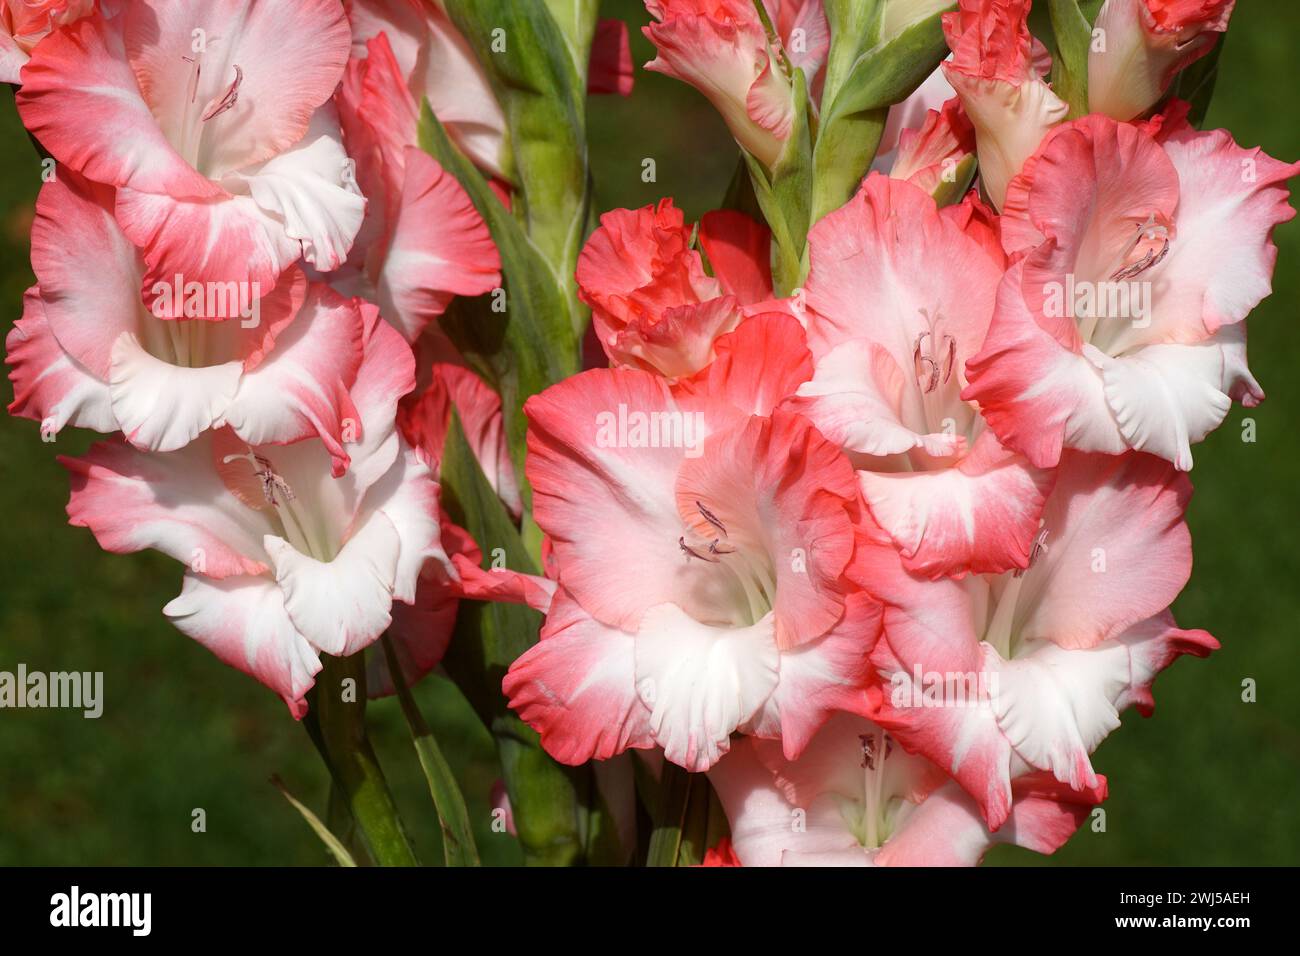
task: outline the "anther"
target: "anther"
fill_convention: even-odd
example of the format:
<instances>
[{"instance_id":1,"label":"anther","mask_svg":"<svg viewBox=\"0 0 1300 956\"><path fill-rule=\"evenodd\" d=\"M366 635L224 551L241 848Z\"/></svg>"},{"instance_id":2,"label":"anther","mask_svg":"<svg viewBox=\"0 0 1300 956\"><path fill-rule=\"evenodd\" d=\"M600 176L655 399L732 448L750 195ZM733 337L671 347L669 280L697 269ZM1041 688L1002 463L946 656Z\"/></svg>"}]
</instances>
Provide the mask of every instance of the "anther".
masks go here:
<instances>
[{"instance_id":1,"label":"anther","mask_svg":"<svg viewBox=\"0 0 1300 956\"><path fill-rule=\"evenodd\" d=\"M240 88L243 78L243 73L240 65L234 64L235 79L220 100L211 103L201 117L201 121L206 122L233 108L238 101Z\"/></svg>"}]
</instances>

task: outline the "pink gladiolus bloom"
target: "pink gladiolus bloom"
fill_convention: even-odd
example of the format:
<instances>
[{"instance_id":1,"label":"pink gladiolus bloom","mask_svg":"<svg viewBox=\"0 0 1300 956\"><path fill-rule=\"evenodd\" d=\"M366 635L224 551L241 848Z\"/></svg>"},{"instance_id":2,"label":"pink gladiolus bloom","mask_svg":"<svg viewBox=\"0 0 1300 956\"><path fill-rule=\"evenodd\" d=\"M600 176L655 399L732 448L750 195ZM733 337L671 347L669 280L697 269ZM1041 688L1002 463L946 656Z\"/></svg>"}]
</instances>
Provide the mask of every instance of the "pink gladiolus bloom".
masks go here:
<instances>
[{"instance_id":1,"label":"pink gladiolus bloom","mask_svg":"<svg viewBox=\"0 0 1300 956\"><path fill-rule=\"evenodd\" d=\"M1038 147L1048 130L1066 118L1068 108L1043 81L1028 24L1029 0L961 0L960 10L943 15L944 32L954 56L941 66L977 130L980 177L989 200L1000 210L1004 201L1007 184Z\"/></svg>"},{"instance_id":2,"label":"pink gladiolus bloom","mask_svg":"<svg viewBox=\"0 0 1300 956\"><path fill-rule=\"evenodd\" d=\"M461 185L417 145L420 101L411 94L387 32L367 40L364 57L350 58L337 99L346 145L356 164L356 180L368 201L366 216L348 264L333 277L340 289L378 304L382 315L411 342L443 312L455 295L479 295L501 286L500 258L486 226Z\"/></svg>"},{"instance_id":3,"label":"pink gladiolus bloom","mask_svg":"<svg viewBox=\"0 0 1300 956\"><path fill-rule=\"evenodd\" d=\"M420 573L430 559L446 562L439 535L438 487L426 467L400 437L394 423L398 399L413 386L413 359L405 342L370 309L366 310L363 360L352 395L360 416L347 475L333 478L329 453L313 440L286 445L250 444L226 429L206 434L180 451L143 453L116 439L96 446L84 457L60 459L73 475L68 511L71 524L90 528L103 548L120 554L153 548L187 564L182 592L163 611L181 631L205 645L224 661L256 677L282 697L296 718L307 712L304 697L320 667L319 654L350 656L379 638L391 624L393 600L414 604Z\"/></svg>"},{"instance_id":4,"label":"pink gladiolus bloom","mask_svg":"<svg viewBox=\"0 0 1300 956\"><path fill-rule=\"evenodd\" d=\"M922 123L916 128L905 128L901 131L896 155L890 169L890 177L905 180L933 195L946 183L955 183L959 165L976 152L975 130L960 105L960 99L954 98L944 103L940 109L928 111Z\"/></svg>"},{"instance_id":5,"label":"pink gladiolus bloom","mask_svg":"<svg viewBox=\"0 0 1300 956\"><path fill-rule=\"evenodd\" d=\"M705 770L727 752L734 731L780 740L793 758L833 710L864 707L865 655L877 635L880 606L852 582L863 553L874 547L848 459L801 417L775 408L812 370L799 325L787 315L753 317L719 341L720 358L696 377L673 389L661 378L633 369L593 370L558 385L529 401L529 473L538 523L551 540L559 587L538 643L513 664L503 685L513 708L540 733L546 750L565 764L607 758L628 748L662 747L666 759L692 770Z\"/></svg>"},{"instance_id":6,"label":"pink gladiolus bloom","mask_svg":"<svg viewBox=\"0 0 1300 956\"><path fill-rule=\"evenodd\" d=\"M454 142L483 170L496 177L504 176L502 152L507 123L483 69L470 46L451 21L441 3L424 0L344 0L352 33L352 57L365 60L373 40L383 33L396 66L398 84L405 87L416 112L425 99ZM399 120L405 105L395 100L372 104L381 111L366 117L384 133L391 120ZM384 115L394 108L400 112L394 117ZM405 145L415 145L415 139L404 140Z\"/></svg>"},{"instance_id":7,"label":"pink gladiolus bloom","mask_svg":"<svg viewBox=\"0 0 1300 956\"><path fill-rule=\"evenodd\" d=\"M690 376L712 361L717 337L735 329L748 307L771 299L770 234L766 228L738 212L720 211L707 214L700 224L699 241L715 273L707 275L700 253L690 246L692 232L669 198L655 206L607 212L580 255L576 276L582 300L592 307L596 335L612 364L649 370L671 378Z\"/></svg>"},{"instance_id":8,"label":"pink gladiolus bloom","mask_svg":"<svg viewBox=\"0 0 1300 956\"><path fill-rule=\"evenodd\" d=\"M1107 0L1096 19L1099 42L1091 49L1088 64L1088 97L1090 110L1120 120L1131 120L1155 106L1170 86L1177 73L1210 52L1221 33L1226 31L1237 0Z\"/></svg>"},{"instance_id":9,"label":"pink gladiolus bloom","mask_svg":"<svg viewBox=\"0 0 1300 956\"><path fill-rule=\"evenodd\" d=\"M655 20L643 30L659 53L645 68L672 76L695 87L711 101L740 145L767 167L775 164L792 129L795 107L790 70L802 68L810 90L829 50L829 32L821 0L763 0L776 35L770 38L752 0L646 0L646 7Z\"/></svg>"},{"instance_id":10,"label":"pink gladiolus bloom","mask_svg":"<svg viewBox=\"0 0 1300 956\"><path fill-rule=\"evenodd\" d=\"M908 754L879 727L859 717L841 713L825 724L799 759L789 760L773 742L750 738L741 742L708 774L727 812L735 855L744 866L974 866L994 843L1012 843L1048 855L1060 847L1106 795L1105 779L1079 793L1038 772L1020 777L1014 783L1014 801L1004 825L991 833L974 801L925 758Z\"/></svg>"},{"instance_id":11,"label":"pink gladiolus bloom","mask_svg":"<svg viewBox=\"0 0 1300 956\"><path fill-rule=\"evenodd\" d=\"M184 282L255 282L269 290L289 266L301 258L323 272L343 263L363 218L365 203L350 181L336 116L327 102L341 78L351 39L339 0L305 0L287 5L242 0L123 0L112 13L98 12L67 25L40 43L25 69L17 106L24 124L59 161L90 180L117 188L114 214L127 236L145 252L147 288L181 274Z\"/></svg>"},{"instance_id":12,"label":"pink gladiolus bloom","mask_svg":"<svg viewBox=\"0 0 1300 956\"><path fill-rule=\"evenodd\" d=\"M1185 104L1142 128L1093 114L1057 131L1011 186L1001 231L1008 250L1020 258L1003 279L987 340L966 368L971 383L962 395L976 402L1000 439L1041 467L1054 466L1064 447L1113 454L1135 449L1161 456L1185 471L1192 466L1191 448L1224 420L1233 399L1254 407L1265 397L1246 365L1244 319L1269 292L1277 252L1270 237L1275 226L1294 217L1286 183L1300 168L1238 146L1225 131L1197 132L1187 122Z\"/></svg>"},{"instance_id":13,"label":"pink gladiolus bloom","mask_svg":"<svg viewBox=\"0 0 1300 956\"><path fill-rule=\"evenodd\" d=\"M978 202L937 210L933 199L914 185L872 174L854 200L822 220L810 234L811 268L807 283L807 328L817 370L789 405L808 416L824 434L853 455L864 497L876 521L887 530L911 570L932 575L1000 571L1026 565L1051 477L1001 445L972 404L962 398L965 360L979 350L987 329L1006 259L978 220L968 229L967 216Z\"/></svg>"},{"instance_id":14,"label":"pink gladiolus bloom","mask_svg":"<svg viewBox=\"0 0 1300 956\"><path fill-rule=\"evenodd\" d=\"M96 0L0 0L0 83L21 83L20 72L29 59L31 52L39 42L60 26L85 16L94 9Z\"/></svg>"},{"instance_id":15,"label":"pink gladiolus bloom","mask_svg":"<svg viewBox=\"0 0 1300 956\"><path fill-rule=\"evenodd\" d=\"M16 396L10 412L41 421L44 433L52 435L68 424L106 432L122 431L130 443L143 450L179 450L204 432L227 425L249 444L285 443L319 435L340 474L348 466L347 433L359 418L351 394L362 360L364 320L358 306L319 283L310 283L296 266L286 270L272 288L186 286L173 281L156 290L153 310L140 297L145 264L113 218L114 191L60 167L56 179L42 187L32 234L32 261L38 284L27 295L24 315L7 337L7 351Z\"/></svg>"},{"instance_id":16,"label":"pink gladiolus bloom","mask_svg":"<svg viewBox=\"0 0 1300 956\"><path fill-rule=\"evenodd\" d=\"M1148 714L1153 706L1149 688L1156 675L1182 653L1204 656L1219 646L1206 631L1179 631L1167 609L1191 574L1191 541L1183 516L1191 491L1188 479L1159 458L1133 453L1120 457L1072 454L1062 461L1057 486L1047 504L1029 571L933 582L880 573L873 576L887 605L883 634L871 656L882 683L868 691L874 702L869 716L912 752L922 754L948 772L978 803L991 829L1000 827L1013 811L1013 779L1032 770L1047 772L1073 790L1099 786L1088 756L1119 723L1118 713L1131 704Z\"/></svg>"}]
</instances>

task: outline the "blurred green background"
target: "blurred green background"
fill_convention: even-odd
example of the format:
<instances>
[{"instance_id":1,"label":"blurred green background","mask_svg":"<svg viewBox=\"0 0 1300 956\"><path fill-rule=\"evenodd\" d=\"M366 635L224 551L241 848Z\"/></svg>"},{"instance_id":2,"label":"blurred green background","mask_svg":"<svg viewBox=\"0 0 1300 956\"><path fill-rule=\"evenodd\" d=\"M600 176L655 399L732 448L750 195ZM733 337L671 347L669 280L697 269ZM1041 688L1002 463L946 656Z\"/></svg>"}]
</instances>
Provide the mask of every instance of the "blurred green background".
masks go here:
<instances>
[{"instance_id":1,"label":"blurred green background","mask_svg":"<svg viewBox=\"0 0 1300 956\"><path fill-rule=\"evenodd\" d=\"M54 455L81 453L91 438L68 430L54 444L41 443L36 423L0 416L0 669L104 671L105 706L98 722L71 711L0 710L0 864L319 864L327 856L305 824L267 781L274 772L314 808L324 811L326 777L305 734L277 698L171 628L159 611L178 591L182 569L159 555L113 556L100 551L88 532L64 524L67 480ZM1085 828L1056 856L1046 859L1012 848L996 848L991 863L1160 864L1300 864L1300 569L1295 538L1300 477L1300 334L1295 327L1300 297L1300 224L1279 229L1276 292L1251 318L1251 365L1270 398L1249 416L1257 422L1257 442L1243 443L1241 408L1198 451L1190 518L1197 556L1193 578L1175 608L1181 625L1210 629L1225 646L1208 661L1184 660L1157 681L1157 716L1147 721L1130 712L1093 760L1111 783L1104 834ZM692 219L719 203L736 164L735 147L709 106L687 86L638 69L634 96L593 98L590 124L599 209L641 205L671 195ZM1228 38L1209 122L1282 159L1300 159L1300 112L1293 86L1300 4L1240 4ZM0 293L5 327L20 315L22 291L32 282L26 242L41 169L7 92L0 93ZM487 797L495 777L490 740L451 684L434 676L417 693L466 790L485 862L518 862L513 838L491 832ZM370 707L377 745L423 859L441 858L427 796L395 701ZM637 66L654 54L636 30L646 17L637 0L617 0L602 12L631 22ZM1258 682L1258 702L1242 702L1242 681ZM642 182L643 159L655 159L657 182ZM190 829L195 808L206 811L206 833Z\"/></svg>"}]
</instances>

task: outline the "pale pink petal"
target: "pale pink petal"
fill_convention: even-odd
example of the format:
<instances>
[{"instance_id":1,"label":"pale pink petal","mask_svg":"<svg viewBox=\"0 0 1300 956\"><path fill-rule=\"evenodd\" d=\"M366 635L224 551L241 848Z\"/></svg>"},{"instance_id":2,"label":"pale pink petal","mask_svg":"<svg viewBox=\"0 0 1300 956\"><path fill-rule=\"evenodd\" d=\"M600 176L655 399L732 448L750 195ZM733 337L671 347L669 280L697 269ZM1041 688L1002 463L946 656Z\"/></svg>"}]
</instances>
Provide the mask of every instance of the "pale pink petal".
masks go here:
<instances>
[{"instance_id":1,"label":"pale pink petal","mask_svg":"<svg viewBox=\"0 0 1300 956\"><path fill-rule=\"evenodd\" d=\"M377 280L378 303L382 314L411 342L443 311L455 295L476 296L497 288L501 284L500 258L486 226L460 184L423 150L410 146L404 151L405 171L400 206Z\"/></svg>"},{"instance_id":2,"label":"pale pink petal","mask_svg":"<svg viewBox=\"0 0 1300 956\"><path fill-rule=\"evenodd\" d=\"M548 753L563 764L578 765L592 759L603 760L629 749L653 747L649 726L650 712L637 696L633 635L602 625L587 614L561 589L556 596L556 604L544 625L539 642L512 663L501 688L522 720L537 730Z\"/></svg>"},{"instance_id":3,"label":"pale pink petal","mask_svg":"<svg viewBox=\"0 0 1300 956\"><path fill-rule=\"evenodd\" d=\"M684 460L676 476L675 491L680 519L703 542L722 538L748 561L759 560L769 565L763 575L773 582L776 644L784 651L826 634L842 617L845 602L840 578L853 555L858 498L855 476L847 459L803 418L779 409L769 418L752 417L744 425L710 436L701 457ZM680 602L688 611L697 605L693 602ZM720 564L731 559L724 553Z\"/></svg>"},{"instance_id":4,"label":"pale pink petal","mask_svg":"<svg viewBox=\"0 0 1300 956\"><path fill-rule=\"evenodd\" d=\"M220 188L192 167L170 143L136 82L123 35L123 16L108 17L102 13L82 19L58 31L41 43L23 72L23 85L15 99L24 125L56 159L97 182L194 200L219 196ZM173 51L175 68L189 68L179 57L190 50L188 33L183 48ZM183 92L185 80L174 81Z\"/></svg>"},{"instance_id":5,"label":"pale pink petal","mask_svg":"<svg viewBox=\"0 0 1300 956\"><path fill-rule=\"evenodd\" d=\"M967 362L966 371L970 383L961 393L963 399L978 403L982 415L1004 445L1021 452L1035 467L1050 468L1057 464L1065 447L1109 454L1122 454L1128 447L1105 401L1102 376L1083 349L1076 350L1064 345L1031 313L1021 288L1024 271L1023 261L1010 268L998 289L996 311L981 351Z\"/></svg>"},{"instance_id":6,"label":"pale pink petal","mask_svg":"<svg viewBox=\"0 0 1300 956\"><path fill-rule=\"evenodd\" d=\"M710 769L730 747L730 734L753 717L777 686L780 656L776 643L774 619L770 614L751 627L713 627L696 621L676 605L666 604L650 608L643 616L634 643L637 694L650 712L649 729L658 745L663 747L665 758L695 773Z\"/></svg>"},{"instance_id":7,"label":"pale pink petal","mask_svg":"<svg viewBox=\"0 0 1300 956\"><path fill-rule=\"evenodd\" d=\"M1181 471L1192 469L1191 445L1202 440L1223 422L1236 396L1251 408L1263 401L1264 393L1247 368L1244 322L1220 328L1211 338L1193 345L1169 344L1147 346L1120 358L1098 356L1106 401L1129 448L1150 453L1174 463Z\"/></svg>"},{"instance_id":8,"label":"pale pink petal","mask_svg":"<svg viewBox=\"0 0 1300 956\"><path fill-rule=\"evenodd\" d=\"M999 728L1014 750L1032 767L1050 772L1060 781L1076 790L1100 784L1088 756L1120 723L1115 702L1129 682L1129 655L1124 647L1108 642L1088 650L1070 651L1048 641L1031 652L1003 662L992 648L985 647L986 669L998 679L992 700Z\"/></svg>"},{"instance_id":9,"label":"pale pink petal","mask_svg":"<svg viewBox=\"0 0 1300 956\"><path fill-rule=\"evenodd\" d=\"M846 598L844 616L826 635L792 650L780 652L779 682L760 710L743 729L746 733L780 740L786 759L797 759L823 724L837 711L860 713L867 707L866 686L872 673L869 656L880 633L882 607L865 593L857 592Z\"/></svg>"},{"instance_id":10,"label":"pale pink petal","mask_svg":"<svg viewBox=\"0 0 1300 956\"><path fill-rule=\"evenodd\" d=\"M319 283L312 283L298 313L277 338L273 352L251 371L244 374L222 419L249 445L283 444L318 435L337 462L338 471L350 460L344 445L346 422L356 431L358 413L349 394L362 361L364 326L359 307Z\"/></svg>"},{"instance_id":11,"label":"pale pink petal","mask_svg":"<svg viewBox=\"0 0 1300 956\"><path fill-rule=\"evenodd\" d=\"M60 462L70 471L72 491L68 505L69 523L90 529L103 549L122 554L153 548L189 566L193 570L212 578L263 573L267 569L261 538L272 529L265 515L232 496L213 465L211 443L204 438L176 452L147 454L135 450L118 438L95 445L83 458L60 457Z\"/></svg>"},{"instance_id":12,"label":"pale pink petal","mask_svg":"<svg viewBox=\"0 0 1300 956\"><path fill-rule=\"evenodd\" d=\"M1089 648L1162 610L1174 600L1190 576L1192 558L1190 534L1183 518L1191 493L1190 482L1168 462L1135 452L1119 457L1070 453L1062 459L1056 487L1043 514L1046 548L1023 578L1013 631L1023 640L1045 639L1067 648Z\"/></svg>"},{"instance_id":13,"label":"pale pink petal","mask_svg":"<svg viewBox=\"0 0 1300 956\"><path fill-rule=\"evenodd\" d=\"M109 381L113 414L128 441L143 449L166 452L181 448L218 422L229 407L239 386L243 365L237 360L200 368L184 368L159 359L148 352L132 332L120 335L110 351Z\"/></svg>"},{"instance_id":14,"label":"pale pink petal","mask_svg":"<svg viewBox=\"0 0 1300 956\"><path fill-rule=\"evenodd\" d=\"M217 580L187 572L181 594L166 605L162 611L177 628L212 651L222 661L254 677L283 697L293 717L300 719L308 712L305 698L322 666L316 651L294 627L286 612L281 592L268 578L240 576Z\"/></svg>"},{"instance_id":15,"label":"pale pink petal","mask_svg":"<svg viewBox=\"0 0 1300 956\"><path fill-rule=\"evenodd\" d=\"M1001 446L992 432L985 431L954 469L897 473L859 471L859 483L872 516L888 531L910 571L930 576L976 573L995 573L1027 566L1040 515L1054 478L1051 472L1032 467L1025 459Z\"/></svg>"},{"instance_id":16,"label":"pale pink petal","mask_svg":"<svg viewBox=\"0 0 1300 956\"><path fill-rule=\"evenodd\" d=\"M56 434L67 424L107 433L117 429L107 385L88 371L63 349L51 330L37 289L33 287L24 294L24 313L6 336L6 361L10 367L9 378L13 385L14 398L7 410L12 414L41 422L43 436Z\"/></svg>"},{"instance_id":17,"label":"pale pink petal","mask_svg":"<svg viewBox=\"0 0 1300 956\"><path fill-rule=\"evenodd\" d=\"M264 541L290 620L311 645L335 656L349 656L377 639L389 625L394 581L401 549L400 537L391 519L377 512L345 543L341 551L328 563L303 554L278 535L267 535Z\"/></svg>"},{"instance_id":18,"label":"pale pink petal","mask_svg":"<svg viewBox=\"0 0 1300 956\"><path fill-rule=\"evenodd\" d=\"M291 4L260 3L255 0L134 0L123 13L125 48L141 94L173 145L190 144L193 165L214 180L229 172L267 161L303 138L314 111L329 99L342 76L350 45L349 28L339 0L304 0ZM238 73L240 77L235 105L213 116L209 104L220 103ZM157 192L134 180L131 187Z\"/></svg>"},{"instance_id":19,"label":"pale pink petal","mask_svg":"<svg viewBox=\"0 0 1300 956\"><path fill-rule=\"evenodd\" d=\"M673 490L687 447L651 447L650 414L681 414L662 379L640 371L593 370L571 378L530 399L525 407L529 418L527 473L533 489L536 521L550 538L561 573L560 582L592 616L606 624L634 631L647 607L666 602L685 603L696 579L678 543L683 531ZM686 424L693 418L670 419Z\"/></svg>"}]
</instances>

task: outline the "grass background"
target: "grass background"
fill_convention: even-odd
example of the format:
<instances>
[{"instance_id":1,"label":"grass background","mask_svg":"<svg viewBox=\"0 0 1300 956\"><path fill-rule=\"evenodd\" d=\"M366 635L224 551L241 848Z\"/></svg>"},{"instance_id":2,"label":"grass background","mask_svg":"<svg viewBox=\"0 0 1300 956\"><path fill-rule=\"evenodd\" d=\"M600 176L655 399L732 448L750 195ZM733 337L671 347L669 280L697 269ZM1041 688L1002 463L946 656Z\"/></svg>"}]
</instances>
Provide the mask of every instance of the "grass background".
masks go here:
<instances>
[{"instance_id":1,"label":"grass background","mask_svg":"<svg viewBox=\"0 0 1300 956\"><path fill-rule=\"evenodd\" d=\"M70 711L0 710L0 864L317 864L327 859L313 835L267 781L278 772L295 793L323 812L326 781L306 735L275 697L172 629L159 610L179 589L181 567L158 555L113 556L99 551L88 532L63 523L68 482L54 455L81 453L91 438L68 430L53 444L42 443L35 423L0 416L0 669L104 671L105 707L97 722ZM1198 450L1190 522L1195 541L1196 571L1175 608L1181 625L1210 629L1225 646L1207 662L1185 659L1156 682L1157 716L1147 721L1130 712L1093 760L1112 782L1104 834L1085 829L1050 860L1008 847L990 853L992 864L1300 864L1300 721L1299 586L1296 489L1300 486L1300 330L1300 224L1280 228L1276 292L1251 318L1251 365L1270 398L1254 412L1258 440L1243 442L1241 408ZM692 219L718 204L736 163L734 146L708 104L685 85L638 69L634 97L592 100L591 133L599 209L640 205L672 195ZM1300 111L1293 85L1300 4L1240 4L1229 33L1209 122L1282 159L1300 158ZM27 246L32 206L40 181L40 164L15 115L11 92L0 93L0 302L4 328L21 313L21 294L31 281ZM485 861L507 863L520 859L512 837L490 833L487 794L495 778L490 741L451 684L435 676L417 694L467 792ZM371 705L375 741L424 860L441 858L426 793L394 701ZM646 18L637 0L617 0L604 10L639 26ZM634 56L638 65L652 58L651 47L634 29ZM1258 702L1242 702L1242 680L1257 681ZM656 159L657 183L641 181L645 158ZM206 832L191 831L194 809L206 813Z\"/></svg>"}]
</instances>

